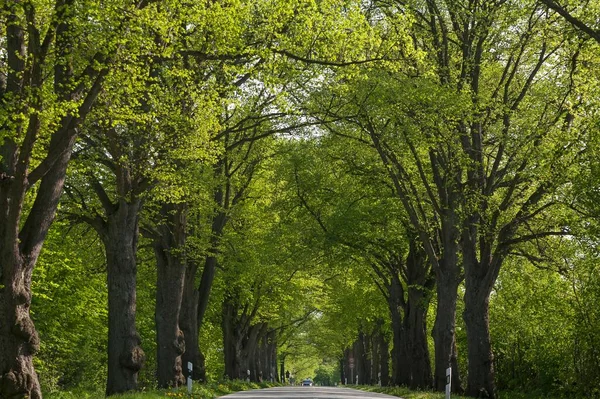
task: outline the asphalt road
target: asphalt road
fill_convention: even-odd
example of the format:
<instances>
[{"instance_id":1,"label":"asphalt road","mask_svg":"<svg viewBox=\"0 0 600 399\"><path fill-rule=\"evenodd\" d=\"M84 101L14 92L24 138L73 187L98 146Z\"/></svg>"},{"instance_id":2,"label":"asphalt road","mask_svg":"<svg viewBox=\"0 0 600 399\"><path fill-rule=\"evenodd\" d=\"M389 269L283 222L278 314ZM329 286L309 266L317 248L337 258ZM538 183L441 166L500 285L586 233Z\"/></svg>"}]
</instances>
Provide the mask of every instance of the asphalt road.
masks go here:
<instances>
[{"instance_id":1,"label":"asphalt road","mask_svg":"<svg viewBox=\"0 0 600 399\"><path fill-rule=\"evenodd\" d=\"M393 398L398 399L397 397L381 394L361 391L348 388L326 387L278 387L265 389L246 391L224 396L220 398L237 399L243 399L247 398L258 399L374 399Z\"/></svg>"}]
</instances>

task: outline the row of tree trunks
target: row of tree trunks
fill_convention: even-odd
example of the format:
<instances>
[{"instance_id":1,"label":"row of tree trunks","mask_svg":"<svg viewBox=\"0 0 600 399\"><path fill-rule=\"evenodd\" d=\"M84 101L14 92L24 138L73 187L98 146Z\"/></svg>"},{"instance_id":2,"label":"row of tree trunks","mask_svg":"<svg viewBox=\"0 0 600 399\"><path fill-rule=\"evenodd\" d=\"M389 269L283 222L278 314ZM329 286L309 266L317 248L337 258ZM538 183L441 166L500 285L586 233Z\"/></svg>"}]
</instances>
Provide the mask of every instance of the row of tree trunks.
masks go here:
<instances>
[{"instance_id":1,"label":"row of tree trunks","mask_svg":"<svg viewBox=\"0 0 600 399\"><path fill-rule=\"evenodd\" d=\"M390 383L389 357L390 359L389 344L382 329L383 325L383 320L378 320L375 329L372 334L371 347L372 360L371 365L372 369L371 374L371 384L374 385L380 384L387 387Z\"/></svg>"},{"instance_id":2,"label":"row of tree trunks","mask_svg":"<svg viewBox=\"0 0 600 399\"><path fill-rule=\"evenodd\" d=\"M222 304L222 322L225 368L225 376L230 379L249 379L254 382L261 382L266 380L275 381L277 377L277 331L269 328L268 323L264 322L251 324L256 311L245 312L247 310L240 312L240 306L234 295L228 295Z\"/></svg>"},{"instance_id":3,"label":"row of tree trunks","mask_svg":"<svg viewBox=\"0 0 600 399\"><path fill-rule=\"evenodd\" d=\"M406 352L410 365L410 380L408 386L414 389L428 389L432 387L433 380L427 338L427 315L432 295L432 291L435 283L431 270L427 265L425 253L412 241L406 261L407 301L405 305L404 313L403 328L406 339Z\"/></svg>"},{"instance_id":4,"label":"row of tree trunks","mask_svg":"<svg viewBox=\"0 0 600 399\"><path fill-rule=\"evenodd\" d=\"M285 354L281 354L280 361L279 378L278 382L285 383L289 382L286 374L285 363L285 358L286 358Z\"/></svg>"},{"instance_id":5,"label":"row of tree trunks","mask_svg":"<svg viewBox=\"0 0 600 399\"><path fill-rule=\"evenodd\" d=\"M204 261L204 266L198 287L196 288L196 276L198 272L198 266L195 261L189 260L184 286L182 316L180 321L184 336L186 349L182 359L185 365L190 361L193 366L193 379L199 381L206 381L205 359L200 347L199 335L209 303L210 295L215 277L218 264L219 244L228 219L226 211L230 207L229 188L229 182L226 182L224 190L221 186L214 191L214 204L217 209L212 217L210 243L210 247ZM214 173L219 176L224 173L224 161L215 164Z\"/></svg>"},{"instance_id":6,"label":"row of tree trunks","mask_svg":"<svg viewBox=\"0 0 600 399\"><path fill-rule=\"evenodd\" d=\"M446 369L452 364L452 388L454 392L461 392L461 385L459 371L457 365L457 353L455 341L457 290L462 278L460 264L458 259L460 232L459 218L456 212L460 198L457 185L461 178L461 168L455 161L458 157L452 151L448 152L446 161L441 160L438 153L446 153L445 149L430 151L431 164L437 177L435 183L437 195L431 190L428 195L432 196L432 202L440 201L441 205L434 220L428 220L427 216L417 211L419 201L406 189L404 178L408 175L405 164L391 150L381 132L372 127L369 131L372 144L378 153L382 162L387 168L389 176L394 185L396 194L401 201L406 211L415 236L410 242L419 241L431 269L435 273L437 288L437 310L433 333L435 349L434 389L444 391L446 378ZM395 383L410 383L410 372L403 370L409 367L400 349L393 349L397 358L393 361L397 368L393 371ZM392 318L398 317L392 308L399 304L389 297L389 293L383 292L389 303ZM395 334L400 334L395 340L400 348L404 333L396 320ZM395 272L385 277L383 272L379 270L378 275L384 279L389 291ZM441 166L446 163L453 166L450 170L446 170ZM427 4L433 4L435 0L429 0ZM432 233L430 226L436 226Z\"/></svg>"},{"instance_id":7,"label":"row of tree trunks","mask_svg":"<svg viewBox=\"0 0 600 399\"><path fill-rule=\"evenodd\" d=\"M371 266L379 278L379 288L387 302L391 321L393 345L392 350L392 376L391 380L394 385L401 385L410 387L414 389L428 389L432 387L433 381L432 371L427 340L427 314L435 282L431 266L418 242L413 240L410 245L408 254L404 260L401 255L393 254Z\"/></svg>"},{"instance_id":8,"label":"row of tree trunks","mask_svg":"<svg viewBox=\"0 0 600 399\"><path fill-rule=\"evenodd\" d=\"M237 308L232 298L228 296L223 302L222 307L222 321L223 343L224 365L224 376L230 379L243 379L248 377L242 374L241 362L241 351L240 344L238 337L240 334L237 330L239 327L237 323Z\"/></svg>"},{"instance_id":9,"label":"row of tree trunks","mask_svg":"<svg viewBox=\"0 0 600 399\"><path fill-rule=\"evenodd\" d=\"M380 382L384 386L389 385L390 381L389 376L389 345L382 330L383 321L379 321L371 333L360 332L357 339L350 348L345 349L343 357L340 361L340 366L341 382L344 384L367 384L375 385Z\"/></svg>"},{"instance_id":10,"label":"row of tree trunks","mask_svg":"<svg viewBox=\"0 0 600 399\"><path fill-rule=\"evenodd\" d=\"M371 337L364 334L364 332L359 332L358 338L354 343L353 347L355 368L354 383L361 384L369 384L371 380L371 364L373 356L372 356L370 343Z\"/></svg>"},{"instance_id":11,"label":"row of tree trunks","mask_svg":"<svg viewBox=\"0 0 600 399\"><path fill-rule=\"evenodd\" d=\"M388 286L388 305L390 312L393 339L392 354L392 381L393 385L399 385L408 386L410 383L410 366L408 352L408 346L402 312L405 306L403 288L397 273L391 277L390 283Z\"/></svg>"},{"instance_id":12,"label":"row of tree trunks","mask_svg":"<svg viewBox=\"0 0 600 399\"><path fill-rule=\"evenodd\" d=\"M257 350L256 357L260 359L261 363L260 365L262 372L263 380L271 382L280 382L277 373L277 332L273 329L269 329L267 333L263 337Z\"/></svg>"}]
</instances>

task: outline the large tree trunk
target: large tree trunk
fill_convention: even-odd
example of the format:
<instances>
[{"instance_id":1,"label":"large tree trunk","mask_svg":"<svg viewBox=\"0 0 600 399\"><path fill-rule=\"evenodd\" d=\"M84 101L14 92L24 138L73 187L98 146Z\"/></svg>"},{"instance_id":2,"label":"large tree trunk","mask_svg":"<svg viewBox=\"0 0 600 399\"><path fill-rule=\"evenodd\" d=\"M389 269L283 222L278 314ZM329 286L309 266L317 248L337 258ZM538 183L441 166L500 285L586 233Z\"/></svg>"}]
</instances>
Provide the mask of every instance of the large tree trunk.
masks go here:
<instances>
[{"instance_id":1,"label":"large tree trunk","mask_svg":"<svg viewBox=\"0 0 600 399\"><path fill-rule=\"evenodd\" d=\"M140 346L141 341L135 325L136 309L136 275L137 271L136 256L139 233L138 228L139 212L141 204L139 199L129 203L122 199L114 213L109 215L102 237L105 247L107 263L108 298L108 377L106 391L107 396L137 389L137 377L145 359L144 353Z\"/></svg>"},{"instance_id":2,"label":"large tree trunk","mask_svg":"<svg viewBox=\"0 0 600 399\"><path fill-rule=\"evenodd\" d=\"M354 354L351 348L347 348L344 352L344 357L342 361L343 362L342 366L344 370L343 371L342 375L344 375L343 384L353 384L352 380L354 375ZM352 363L352 367L350 367L351 361Z\"/></svg>"},{"instance_id":3,"label":"large tree trunk","mask_svg":"<svg viewBox=\"0 0 600 399\"><path fill-rule=\"evenodd\" d=\"M186 223L186 208L184 204L168 205L163 206L162 212L163 222L159 227L159 234L154 243L154 248L157 261L157 285L155 318L157 331L157 376L159 388L176 387L185 383L185 378L182 371L182 363L181 356L185 351L185 343L183 333L179 327L179 323L186 267L185 255Z\"/></svg>"},{"instance_id":4,"label":"large tree trunk","mask_svg":"<svg viewBox=\"0 0 600 399\"><path fill-rule=\"evenodd\" d=\"M370 379L369 370L370 372L369 355L369 349L367 345L368 339L362 330L359 334L357 339L354 344L355 364L356 368L355 383L365 385L369 383Z\"/></svg>"},{"instance_id":5,"label":"large tree trunk","mask_svg":"<svg viewBox=\"0 0 600 399\"><path fill-rule=\"evenodd\" d=\"M392 359L393 363L392 382L396 385L401 385L416 388L430 388L432 384L432 378L427 339L426 317L434 281L431 271L432 266L426 262L426 255L414 239L411 244L405 263L399 255L382 268L374 267L375 272L385 281L379 288L385 287L388 292L382 291L387 301L392 323L393 343Z\"/></svg>"},{"instance_id":6,"label":"large tree trunk","mask_svg":"<svg viewBox=\"0 0 600 399\"><path fill-rule=\"evenodd\" d=\"M413 241L410 247L410 251L406 262L407 266L406 273L408 297L405 309L404 323L410 362L410 389L430 389L433 383L433 379L427 339L427 316L434 280L426 263L425 255Z\"/></svg>"},{"instance_id":7,"label":"large tree trunk","mask_svg":"<svg viewBox=\"0 0 600 399\"><path fill-rule=\"evenodd\" d=\"M39 348L39 337L29 313L31 304L31 278L33 270L48 231L52 223L64 185L66 171L75 137L71 135L62 142L54 136L50 144L49 154L58 157L41 182L33 205L20 234L18 230L23 212L23 201L27 185L25 170L19 170L23 165L7 168L5 163L2 168L17 175L0 182L0 204L4 207L0 219L0 242L2 249L0 263L0 349L0 397L9 399L28 397L33 399L42 398L37 375L33 366L33 357Z\"/></svg>"},{"instance_id":8,"label":"large tree trunk","mask_svg":"<svg viewBox=\"0 0 600 399\"><path fill-rule=\"evenodd\" d=\"M468 373L466 395L481 398L496 398L497 396L494 379L494 360L491 345L489 329L489 292L485 289L479 290L473 289L466 289L465 298L465 310L463 316L466 325L468 346ZM467 278L467 285L469 285L469 278Z\"/></svg>"},{"instance_id":9,"label":"large tree trunk","mask_svg":"<svg viewBox=\"0 0 600 399\"><path fill-rule=\"evenodd\" d=\"M222 305L222 323L224 351L225 376L231 379L244 379L249 378L254 381L258 381L260 373L260 367L256 367L256 356L258 344L261 338L267 334L268 330L268 324L263 322L256 324L252 323L256 316L260 302L256 297L252 306L248 303L240 304L239 298L236 293L225 293L225 298ZM260 287L253 293L260 298Z\"/></svg>"},{"instance_id":10,"label":"large tree trunk","mask_svg":"<svg viewBox=\"0 0 600 399\"><path fill-rule=\"evenodd\" d=\"M401 283L397 276L392 276L389 288L388 303L392 324L393 345L392 350L392 384L402 386L409 386L410 382L410 365L409 354L407 350L406 333L404 326L402 314L404 305L403 294Z\"/></svg>"},{"instance_id":11,"label":"large tree trunk","mask_svg":"<svg viewBox=\"0 0 600 399\"><path fill-rule=\"evenodd\" d=\"M439 391L444 391L446 384L446 369L452 366L452 391L459 393L461 389L459 377L455 337L455 324L458 282L455 278L437 275L437 300L436 317L433 331L433 335L435 347L435 389Z\"/></svg>"},{"instance_id":12,"label":"large tree trunk","mask_svg":"<svg viewBox=\"0 0 600 399\"><path fill-rule=\"evenodd\" d=\"M183 297L179 323L185 339L185 351L182 356L183 367L187 369L187 364L192 362L192 378L197 381L206 381L206 373L204 361L204 357L201 352L199 346L198 308L199 292L196 288L195 283L195 278L198 267L196 262L188 262L187 268L184 281Z\"/></svg>"},{"instance_id":13,"label":"large tree trunk","mask_svg":"<svg viewBox=\"0 0 600 399\"><path fill-rule=\"evenodd\" d=\"M451 385L453 393L461 393L462 389L458 364L455 334L456 324L456 308L458 292L458 287L461 281L460 268L458 261L458 241L460 233L457 226L458 218L454 211L455 201L449 200L449 208L444 216L441 233L443 249L443 256L435 270L437 297L436 317L432 334L434 339L435 351L434 384L434 389L444 392L446 384L446 369L452 366L452 376Z\"/></svg>"},{"instance_id":14,"label":"large tree trunk","mask_svg":"<svg viewBox=\"0 0 600 399\"><path fill-rule=\"evenodd\" d=\"M257 355L261 338L266 334L268 326L267 323L261 323L250 326L245 335L242 331L245 329L237 330L242 332L237 338L241 348L240 354L241 356L240 363L242 366L242 370L250 371L250 379L254 382L262 382L263 377L260 365L260 356Z\"/></svg>"},{"instance_id":15,"label":"large tree trunk","mask_svg":"<svg viewBox=\"0 0 600 399\"><path fill-rule=\"evenodd\" d=\"M222 305L222 319L223 341L224 365L224 375L230 379L242 379L247 377L241 374L241 367L240 363L241 353L241 349L238 343L236 329L237 331L237 308L230 297L226 297Z\"/></svg>"},{"instance_id":16,"label":"large tree trunk","mask_svg":"<svg viewBox=\"0 0 600 399\"><path fill-rule=\"evenodd\" d=\"M433 379L427 339L427 334L426 319L429 302L422 288L417 288L409 287L409 309L405 317L404 322L408 342L411 373L410 389L429 389L432 387Z\"/></svg>"},{"instance_id":17,"label":"large tree trunk","mask_svg":"<svg viewBox=\"0 0 600 399\"><path fill-rule=\"evenodd\" d=\"M496 398L497 394L495 385L494 366L494 360L491 345L489 326L489 301L491 292L501 266L504 254L498 253L494 259L487 250L480 250L481 262L478 258L477 248L483 241L477 239L476 228L465 228L463 242L463 260L466 277L465 282L465 309L463 315L466 327L468 346L468 376L466 393L470 396L485 398ZM482 247L491 249L491 245Z\"/></svg>"},{"instance_id":18,"label":"large tree trunk","mask_svg":"<svg viewBox=\"0 0 600 399\"><path fill-rule=\"evenodd\" d=\"M215 205L220 209L213 217L212 221L209 253L206 257L199 286L195 289L194 284L198 268L196 264L188 266L184 291L185 300L181 323L181 327L184 332L186 351L183 356L183 363L191 362L193 366L193 379L200 381L206 381L205 359L200 348L199 335L209 303L210 295L216 272L220 241L227 219L226 213L222 210L229 207L230 195L224 195L223 188L217 188L214 194ZM216 175L222 173L223 161L214 166ZM224 192L228 193L227 187Z\"/></svg>"},{"instance_id":19,"label":"large tree trunk","mask_svg":"<svg viewBox=\"0 0 600 399\"><path fill-rule=\"evenodd\" d=\"M378 320L375 328L371 337L371 368L370 373L371 379L369 383L372 385L377 385L381 374L381 359L382 355L381 350L381 329L382 321Z\"/></svg>"},{"instance_id":20,"label":"large tree trunk","mask_svg":"<svg viewBox=\"0 0 600 399\"><path fill-rule=\"evenodd\" d=\"M267 330L267 331L261 340L258 350L260 354L261 368L264 381L274 382L277 377L277 365L276 361L277 357L276 330Z\"/></svg>"},{"instance_id":21,"label":"large tree trunk","mask_svg":"<svg viewBox=\"0 0 600 399\"><path fill-rule=\"evenodd\" d=\"M33 357L39 349L39 337L29 314L31 302L31 272L33 268L33 263L29 264L21 257L16 241L10 246L5 246L6 240L2 244L2 275L0 291L0 353L0 397L8 399L18 399L25 398L38 399L42 397L37 375L33 365Z\"/></svg>"}]
</instances>

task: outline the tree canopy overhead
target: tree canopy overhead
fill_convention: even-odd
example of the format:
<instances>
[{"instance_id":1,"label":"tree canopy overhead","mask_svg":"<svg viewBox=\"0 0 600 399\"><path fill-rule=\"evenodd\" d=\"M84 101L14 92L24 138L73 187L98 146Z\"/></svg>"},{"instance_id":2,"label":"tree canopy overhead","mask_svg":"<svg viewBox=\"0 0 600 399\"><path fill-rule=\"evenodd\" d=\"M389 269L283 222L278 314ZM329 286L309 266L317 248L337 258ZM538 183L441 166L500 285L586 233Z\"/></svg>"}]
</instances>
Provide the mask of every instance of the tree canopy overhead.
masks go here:
<instances>
[{"instance_id":1,"label":"tree canopy overhead","mask_svg":"<svg viewBox=\"0 0 600 399\"><path fill-rule=\"evenodd\" d=\"M320 381L379 383L443 391L449 364L455 393L497 398L500 390L537 390L583 395L599 383L598 325L598 171L599 1L558 0L285 0L152 1L6 0L0 6L0 398L41 398L43 392L82 385L89 377L109 395L148 386L176 387L184 383L184 364L191 361L197 381L221 378L286 381L288 373L318 373ZM98 372L79 371L78 350Z\"/></svg>"}]
</instances>

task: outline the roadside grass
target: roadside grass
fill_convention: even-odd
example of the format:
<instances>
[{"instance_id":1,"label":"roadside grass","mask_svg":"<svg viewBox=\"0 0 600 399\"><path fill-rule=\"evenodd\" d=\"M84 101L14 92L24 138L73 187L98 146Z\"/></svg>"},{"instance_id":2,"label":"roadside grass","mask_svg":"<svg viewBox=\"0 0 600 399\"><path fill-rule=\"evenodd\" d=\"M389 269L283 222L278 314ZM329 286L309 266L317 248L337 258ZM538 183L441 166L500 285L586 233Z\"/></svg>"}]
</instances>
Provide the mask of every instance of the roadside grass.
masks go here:
<instances>
[{"instance_id":1,"label":"roadside grass","mask_svg":"<svg viewBox=\"0 0 600 399\"><path fill-rule=\"evenodd\" d=\"M445 394L443 393L426 391L416 391L401 387L385 387L361 386L356 388L367 391L382 393L407 399L445 399ZM499 394L499 399L576 399L577 397L570 395L555 395L538 392L528 392L528 393L509 391L501 391ZM473 398L452 394L450 399L471 399Z\"/></svg>"},{"instance_id":2,"label":"roadside grass","mask_svg":"<svg viewBox=\"0 0 600 399\"><path fill-rule=\"evenodd\" d=\"M211 399L232 393L246 390L264 388L275 386L278 384L262 383L248 383L244 381L233 380L235 381L220 382L201 384L194 383L191 396L187 392L187 388L183 387L178 389L152 390L146 390L118 395L111 396L111 398L118 399L154 399L175 398L202 399ZM94 392L75 389L76 390L64 391L44 392L44 399L105 399L104 391L98 391Z\"/></svg>"},{"instance_id":3,"label":"roadside grass","mask_svg":"<svg viewBox=\"0 0 600 399\"><path fill-rule=\"evenodd\" d=\"M366 386L361 386L356 388L367 391L382 393L403 398L404 399L445 399L445 394L443 393L426 391L417 391L402 387L388 387ZM462 396L451 395L452 399L473 399Z\"/></svg>"}]
</instances>

